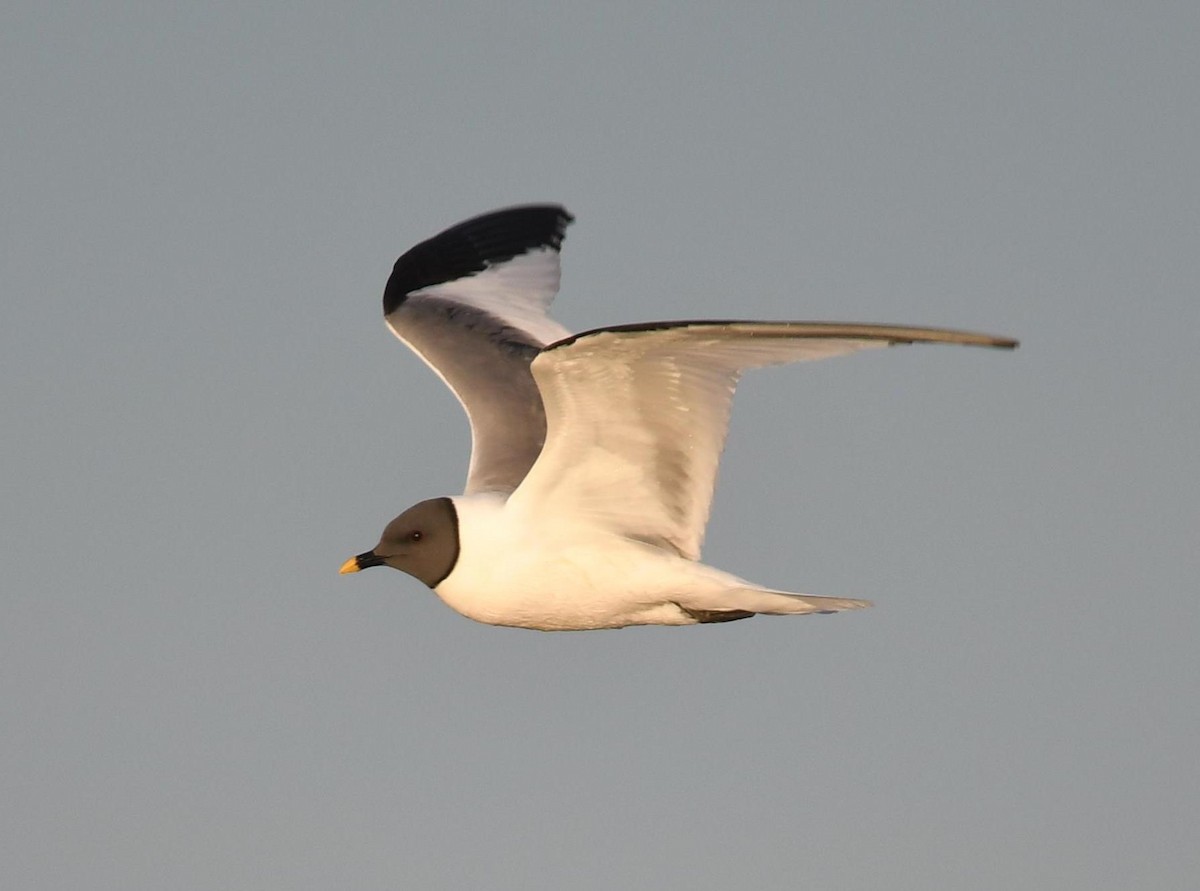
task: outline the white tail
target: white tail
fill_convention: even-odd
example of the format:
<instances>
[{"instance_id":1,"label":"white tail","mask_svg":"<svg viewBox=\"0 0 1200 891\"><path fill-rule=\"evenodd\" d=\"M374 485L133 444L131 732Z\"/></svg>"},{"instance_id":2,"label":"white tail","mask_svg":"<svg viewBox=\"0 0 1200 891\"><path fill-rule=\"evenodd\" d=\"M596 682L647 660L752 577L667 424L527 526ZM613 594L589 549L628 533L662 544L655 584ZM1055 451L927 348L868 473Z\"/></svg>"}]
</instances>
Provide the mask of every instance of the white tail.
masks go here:
<instances>
[{"instance_id":1,"label":"white tail","mask_svg":"<svg viewBox=\"0 0 1200 891\"><path fill-rule=\"evenodd\" d=\"M788 615L833 613L870 607L872 603L866 600L809 595L763 589L745 588L734 588L720 594L720 599L724 608L742 610L771 615Z\"/></svg>"}]
</instances>

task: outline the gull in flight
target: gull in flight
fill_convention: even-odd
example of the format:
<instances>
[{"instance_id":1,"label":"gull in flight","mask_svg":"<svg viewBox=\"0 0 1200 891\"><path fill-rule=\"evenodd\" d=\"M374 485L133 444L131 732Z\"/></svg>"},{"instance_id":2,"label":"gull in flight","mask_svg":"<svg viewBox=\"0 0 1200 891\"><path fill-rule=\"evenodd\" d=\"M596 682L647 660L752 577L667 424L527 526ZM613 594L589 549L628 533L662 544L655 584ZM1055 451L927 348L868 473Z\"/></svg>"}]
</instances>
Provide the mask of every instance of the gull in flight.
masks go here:
<instances>
[{"instance_id":1,"label":"gull in flight","mask_svg":"<svg viewBox=\"0 0 1200 891\"><path fill-rule=\"evenodd\" d=\"M559 252L572 215L558 205L529 205L497 210L458 224L411 248L398 259L383 294L385 323L449 386L468 414L473 442L464 494L421 501L388 523L377 546L344 562L342 574L382 565L402 570L429 587L454 610L478 622L550 631L725 622L754 616L841 612L870 606L869 601L793 593L766 587L699 562L736 382L745 369L826 358L896 344L943 343L1013 349L1015 339L934 328L819 322L711 320L621 324L573 335L546 314L560 284Z\"/></svg>"}]
</instances>

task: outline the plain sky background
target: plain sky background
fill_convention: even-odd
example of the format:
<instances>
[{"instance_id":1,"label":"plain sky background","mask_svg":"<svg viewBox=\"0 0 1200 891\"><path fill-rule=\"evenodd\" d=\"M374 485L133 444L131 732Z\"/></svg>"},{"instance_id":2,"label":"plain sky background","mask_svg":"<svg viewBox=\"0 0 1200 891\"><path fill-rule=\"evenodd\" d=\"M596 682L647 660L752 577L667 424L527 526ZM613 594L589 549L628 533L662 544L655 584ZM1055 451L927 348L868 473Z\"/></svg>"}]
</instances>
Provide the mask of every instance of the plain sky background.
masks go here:
<instances>
[{"instance_id":1,"label":"plain sky background","mask_svg":"<svg viewBox=\"0 0 1200 891\"><path fill-rule=\"evenodd\" d=\"M1200 320L1200 6L1194 3L153 4L16 2L0 13L0 499L1 884L5 889L652 888L727 889L1194 889L1200 879L1200 472L1200 368L1194 347ZM707 562L784 589L875 599L865 614L552 635L473 624L399 572L337 576L342 560L373 545L386 520L420 498L460 491L469 449L466 422L452 396L382 325L379 296L396 256L413 243L480 211L527 201L562 201L573 213L556 316L572 330L619 322L701 316L890 322L960 327L1020 337L1017 353L916 346L749 375L739 391L705 552Z\"/></svg>"}]
</instances>

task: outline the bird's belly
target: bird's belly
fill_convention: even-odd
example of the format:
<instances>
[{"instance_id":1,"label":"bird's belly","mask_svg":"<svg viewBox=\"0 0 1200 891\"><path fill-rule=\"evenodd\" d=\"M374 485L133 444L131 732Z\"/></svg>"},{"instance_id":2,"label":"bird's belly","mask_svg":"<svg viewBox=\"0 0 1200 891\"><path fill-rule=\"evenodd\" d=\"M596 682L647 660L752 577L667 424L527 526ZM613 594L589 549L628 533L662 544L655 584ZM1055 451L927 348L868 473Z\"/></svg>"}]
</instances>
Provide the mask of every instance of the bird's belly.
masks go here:
<instances>
[{"instance_id":1,"label":"bird's belly","mask_svg":"<svg viewBox=\"0 0 1200 891\"><path fill-rule=\"evenodd\" d=\"M567 546L548 551L526 551L520 560L498 552L487 558L462 562L435 591L454 610L478 622L543 630L583 630L621 627L639 624L690 624L694 621L656 589L654 569L637 548L626 551Z\"/></svg>"}]
</instances>

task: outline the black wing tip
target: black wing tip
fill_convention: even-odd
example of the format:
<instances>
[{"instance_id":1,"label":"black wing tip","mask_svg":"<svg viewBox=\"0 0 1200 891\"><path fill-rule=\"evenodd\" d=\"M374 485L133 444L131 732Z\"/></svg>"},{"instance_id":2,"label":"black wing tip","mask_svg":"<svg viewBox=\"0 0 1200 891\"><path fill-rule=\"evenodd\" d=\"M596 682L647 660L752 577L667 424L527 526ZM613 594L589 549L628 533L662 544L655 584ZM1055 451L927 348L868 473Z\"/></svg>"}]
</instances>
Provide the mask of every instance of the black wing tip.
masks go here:
<instances>
[{"instance_id":1,"label":"black wing tip","mask_svg":"<svg viewBox=\"0 0 1200 891\"><path fill-rule=\"evenodd\" d=\"M506 207L487 212L453 225L422 243L436 245L439 240L459 237L468 239L485 260L494 261L506 259L528 250L544 247L560 250L566 229L574 220L574 216L559 204L524 204Z\"/></svg>"},{"instance_id":2,"label":"black wing tip","mask_svg":"<svg viewBox=\"0 0 1200 891\"><path fill-rule=\"evenodd\" d=\"M494 210L456 224L412 247L397 260L384 292L384 314L388 315L401 305L413 291L476 274L489 266L537 249L561 250L566 228L575 219L563 206L555 204L525 204Z\"/></svg>"}]
</instances>

